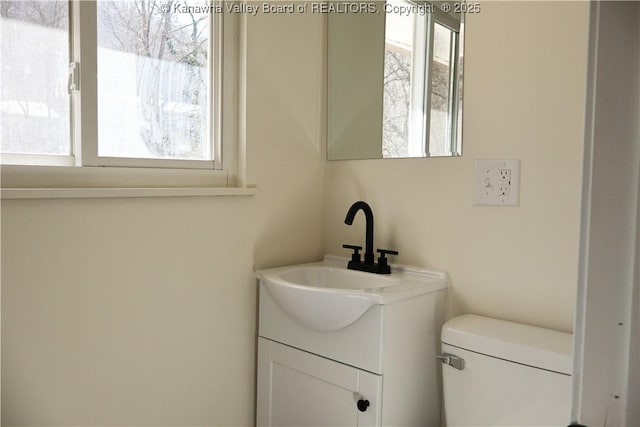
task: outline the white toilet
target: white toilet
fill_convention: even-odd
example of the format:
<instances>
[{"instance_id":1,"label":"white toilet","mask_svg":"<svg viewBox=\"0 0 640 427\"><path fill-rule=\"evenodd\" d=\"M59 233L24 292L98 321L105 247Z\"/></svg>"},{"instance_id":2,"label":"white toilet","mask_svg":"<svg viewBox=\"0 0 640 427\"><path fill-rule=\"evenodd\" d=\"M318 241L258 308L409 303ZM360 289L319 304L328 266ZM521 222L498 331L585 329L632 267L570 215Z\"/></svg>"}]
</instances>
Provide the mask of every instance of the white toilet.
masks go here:
<instances>
[{"instance_id":1,"label":"white toilet","mask_svg":"<svg viewBox=\"0 0 640 427\"><path fill-rule=\"evenodd\" d=\"M456 426L561 426L566 427L570 420L572 349L572 334L473 315L463 315L447 321L443 326L441 339L442 343L443 380L446 426Z\"/></svg>"}]
</instances>

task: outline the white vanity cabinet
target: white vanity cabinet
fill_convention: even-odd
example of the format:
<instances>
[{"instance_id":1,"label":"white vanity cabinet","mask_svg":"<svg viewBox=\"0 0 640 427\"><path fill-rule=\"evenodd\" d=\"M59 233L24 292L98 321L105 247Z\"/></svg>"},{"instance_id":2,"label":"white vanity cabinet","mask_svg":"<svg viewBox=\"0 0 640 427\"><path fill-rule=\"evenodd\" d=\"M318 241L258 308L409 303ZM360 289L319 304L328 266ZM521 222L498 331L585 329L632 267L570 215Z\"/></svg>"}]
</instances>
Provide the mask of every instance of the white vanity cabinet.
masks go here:
<instances>
[{"instance_id":1,"label":"white vanity cabinet","mask_svg":"<svg viewBox=\"0 0 640 427\"><path fill-rule=\"evenodd\" d=\"M257 382L257 426L440 426L441 393L440 364L435 358L440 347L440 332L444 318L447 277L445 273L395 266L391 274L379 279L375 274L349 271L327 272L328 277L353 277L365 284L356 289L344 287L337 291L316 278L309 295L286 294L288 290L272 286L277 281L281 287L289 286L283 278L299 276L280 273L301 267L295 266L260 271ZM338 292L340 298L373 302L348 325L329 328L316 320L326 318L330 325L332 312L339 316L344 306L339 299L331 299L329 305L323 302L328 292ZM326 256L323 262L302 266L309 269L345 269L346 263ZM377 288L367 287L367 281L385 283ZM299 292L304 283L292 283L295 292ZM305 310L299 310L301 303L307 304ZM302 318L308 310L310 319Z\"/></svg>"},{"instance_id":2,"label":"white vanity cabinet","mask_svg":"<svg viewBox=\"0 0 640 427\"><path fill-rule=\"evenodd\" d=\"M380 400L382 389L382 376L365 371L274 342L263 338L259 338L258 377L258 426L373 426L380 425Z\"/></svg>"}]
</instances>

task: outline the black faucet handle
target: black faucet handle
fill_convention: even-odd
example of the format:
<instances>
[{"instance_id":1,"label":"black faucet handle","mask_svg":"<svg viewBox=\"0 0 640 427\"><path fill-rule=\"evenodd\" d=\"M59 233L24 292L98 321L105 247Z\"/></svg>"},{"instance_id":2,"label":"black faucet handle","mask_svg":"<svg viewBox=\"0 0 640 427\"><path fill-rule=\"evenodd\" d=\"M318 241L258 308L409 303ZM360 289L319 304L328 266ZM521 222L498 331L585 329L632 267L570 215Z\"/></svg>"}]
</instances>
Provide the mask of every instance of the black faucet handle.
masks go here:
<instances>
[{"instance_id":1,"label":"black faucet handle","mask_svg":"<svg viewBox=\"0 0 640 427\"><path fill-rule=\"evenodd\" d=\"M394 250L381 249L377 249L377 252L381 254L381 258L384 258L386 254L387 255L399 255L399 252Z\"/></svg>"},{"instance_id":2,"label":"black faucet handle","mask_svg":"<svg viewBox=\"0 0 640 427\"><path fill-rule=\"evenodd\" d=\"M362 250L362 246L351 245L343 244L342 247L347 249L351 249L354 251L352 255L352 262L359 263L361 262L361 257L359 251Z\"/></svg>"},{"instance_id":3,"label":"black faucet handle","mask_svg":"<svg viewBox=\"0 0 640 427\"><path fill-rule=\"evenodd\" d=\"M380 255L378 259L378 265L380 269L384 269L388 271L388 260L385 255L399 255L398 251L382 249L378 249L377 252L381 254Z\"/></svg>"}]
</instances>

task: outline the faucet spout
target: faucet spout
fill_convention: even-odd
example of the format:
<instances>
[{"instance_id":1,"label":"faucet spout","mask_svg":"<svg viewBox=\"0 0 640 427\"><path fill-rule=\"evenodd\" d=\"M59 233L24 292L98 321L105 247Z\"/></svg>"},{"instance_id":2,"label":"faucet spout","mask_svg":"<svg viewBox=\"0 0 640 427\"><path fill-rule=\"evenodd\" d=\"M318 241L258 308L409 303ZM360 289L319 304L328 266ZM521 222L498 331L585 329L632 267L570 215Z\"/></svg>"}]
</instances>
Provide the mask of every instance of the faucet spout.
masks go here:
<instances>
[{"instance_id":1,"label":"faucet spout","mask_svg":"<svg viewBox=\"0 0 640 427\"><path fill-rule=\"evenodd\" d=\"M371 207L365 201L356 201L349 209L344 221L348 225L352 225L354 218L358 211L362 210L365 216L366 224L366 237L365 246L364 263L368 265L374 265L374 255L373 251L374 245L373 241L374 219Z\"/></svg>"}]
</instances>

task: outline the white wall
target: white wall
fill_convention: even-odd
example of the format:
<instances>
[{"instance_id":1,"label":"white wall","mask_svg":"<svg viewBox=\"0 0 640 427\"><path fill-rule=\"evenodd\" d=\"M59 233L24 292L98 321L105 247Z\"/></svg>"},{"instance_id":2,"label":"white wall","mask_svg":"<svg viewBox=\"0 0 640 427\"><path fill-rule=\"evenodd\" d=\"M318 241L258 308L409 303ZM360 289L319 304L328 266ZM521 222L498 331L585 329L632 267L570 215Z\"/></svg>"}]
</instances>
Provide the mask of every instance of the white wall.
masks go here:
<instances>
[{"instance_id":1,"label":"white wall","mask_svg":"<svg viewBox=\"0 0 640 427\"><path fill-rule=\"evenodd\" d=\"M168 198L91 200L40 200L2 201L2 425L249 425L253 423L256 289L253 268L316 260L322 256L322 208L323 156L320 152L322 85L322 20L320 16L263 15L249 20L247 39L247 109L248 181L260 187L257 197Z\"/></svg>"},{"instance_id":2,"label":"white wall","mask_svg":"<svg viewBox=\"0 0 640 427\"><path fill-rule=\"evenodd\" d=\"M451 274L451 313L477 313L567 331L572 331L576 287L587 50L588 6L587 2L482 2L480 14L467 15L465 49L463 156L455 158L411 159L327 162L325 176L325 250L332 253L347 253L340 247L344 243L364 243L364 220L359 217L350 228L342 222L350 204L359 199L368 201L374 210L376 225L376 247L400 250L396 262L442 268ZM481 207L472 204L473 160L481 158L521 158L521 201L519 207Z\"/></svg>"}]
</instances>

